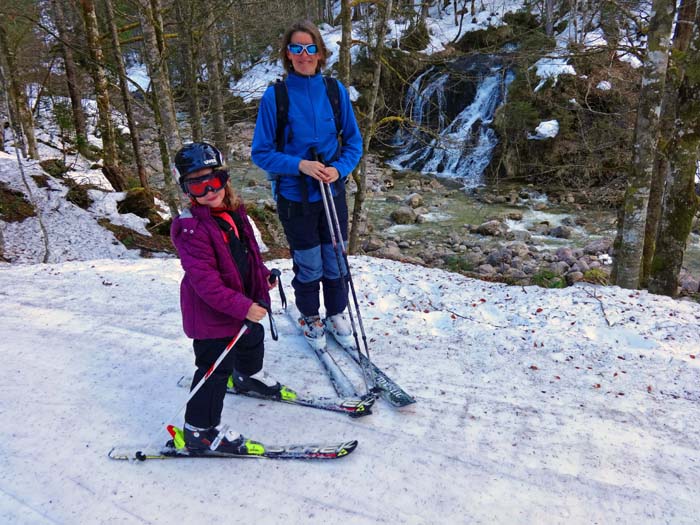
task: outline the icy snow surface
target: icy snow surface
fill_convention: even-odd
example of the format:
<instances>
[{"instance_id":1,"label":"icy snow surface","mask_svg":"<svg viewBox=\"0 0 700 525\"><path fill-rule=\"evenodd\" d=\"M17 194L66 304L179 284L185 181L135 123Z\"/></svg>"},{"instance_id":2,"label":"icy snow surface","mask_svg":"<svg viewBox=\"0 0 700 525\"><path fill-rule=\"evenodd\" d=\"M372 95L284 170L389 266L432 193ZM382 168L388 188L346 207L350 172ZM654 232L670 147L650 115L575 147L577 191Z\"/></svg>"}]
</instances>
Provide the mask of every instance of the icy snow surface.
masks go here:
<instances>
[{"instance_id":1,"label":"icy snow surface","mask_svg":"<svg viewBox=\"0 0 700 525\"><path fill-rule=\"evenodd\" d=\"M0 517L2 523L203 523L209 522L363 524L512 523L697 523L700 507L696 487L700 474L698 328L700 305L639 292L582 284L559 291L482 282L447 272L367 257L351 257L351 267L373 360L418 399L416 404L399 411L378 400L373 415L361 419L277 403L227 396L222 420L249 437L273 444L358 438L358 450L348 458L322 463L228 460L180 460L131 464L109 460L106 455L113 445L143 446L154 438L165 439L163 428L188 395L176 382L193 371L191 344L182 334L178 290L182 272L177 259L140 259L112 241L85 210L73 211L53 185L50 189L31 188L52 239L79 238L48 264L0 264L0 358L3 364ZM266 342L265 370L296 390L326 396L334 394L325 374L282 310L276 293L272 304L281 339ZM35 250L36 218L2 229L16 247L24 239ZM359 388L363 384L359 372L341 354L333 354ZM290 296L291 261L279 259L268 264L281 269ZM1 156L0 176L20 181L7 156Z\"/></svg>"}]
</instances>

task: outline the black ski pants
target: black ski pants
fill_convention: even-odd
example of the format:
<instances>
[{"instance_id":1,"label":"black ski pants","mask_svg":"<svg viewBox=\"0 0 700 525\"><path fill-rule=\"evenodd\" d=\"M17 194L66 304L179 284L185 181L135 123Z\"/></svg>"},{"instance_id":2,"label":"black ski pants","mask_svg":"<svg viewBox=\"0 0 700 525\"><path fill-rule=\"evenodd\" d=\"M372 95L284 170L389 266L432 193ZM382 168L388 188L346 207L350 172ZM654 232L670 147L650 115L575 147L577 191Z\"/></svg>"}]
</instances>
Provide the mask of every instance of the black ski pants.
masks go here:
<instances>
[{"instance_id":1,"label":"black ski pants","mask_svg":"<svg viewBox=\"0 0 700 525\"><path fill-rule=\"evenodd\" d=\"M199 428L207 428L218 425L221 421L221 415L229 377L235 369L246 375L253 375L262 369L264 354L264 327L258 323L253 323L246 333L242 336L192 399L188 402L185 414L186 423ZM219 339L194 339L193 344L196 370L191 385L191 389L195 387L209 369L219 357L232 338L223 338Z\"/></svg>"}]
</instances>

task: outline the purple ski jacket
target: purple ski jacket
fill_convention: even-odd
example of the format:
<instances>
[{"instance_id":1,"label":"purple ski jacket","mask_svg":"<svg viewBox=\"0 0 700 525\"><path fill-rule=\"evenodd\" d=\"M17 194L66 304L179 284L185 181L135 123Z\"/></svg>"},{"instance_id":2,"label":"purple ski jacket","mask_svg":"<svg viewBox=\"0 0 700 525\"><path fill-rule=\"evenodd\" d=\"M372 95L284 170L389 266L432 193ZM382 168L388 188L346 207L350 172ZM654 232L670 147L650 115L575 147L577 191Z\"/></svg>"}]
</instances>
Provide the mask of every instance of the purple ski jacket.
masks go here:
<instances>
[{"instance_id":1,"label":"purple ski jacket","mask_svg":"<svg viewBox=\"0 0 700 525\"><path fill-rule=\"evenodd\" d=\"M184 332L191 339L208 339L232 337L238 333L241 328L252 303L262 300L270 304L268 280L270 272L264 265L245 209L241 206L239 213L243 221L245 235L248 239L249 257L249 297L245 293L245 289L239 272L220 228L212 216L210 208L206 206L192 206L173 221L171 228L171 238L178 252L185 273L180 286L180 299Z\"/></svg>"}]
</instances>

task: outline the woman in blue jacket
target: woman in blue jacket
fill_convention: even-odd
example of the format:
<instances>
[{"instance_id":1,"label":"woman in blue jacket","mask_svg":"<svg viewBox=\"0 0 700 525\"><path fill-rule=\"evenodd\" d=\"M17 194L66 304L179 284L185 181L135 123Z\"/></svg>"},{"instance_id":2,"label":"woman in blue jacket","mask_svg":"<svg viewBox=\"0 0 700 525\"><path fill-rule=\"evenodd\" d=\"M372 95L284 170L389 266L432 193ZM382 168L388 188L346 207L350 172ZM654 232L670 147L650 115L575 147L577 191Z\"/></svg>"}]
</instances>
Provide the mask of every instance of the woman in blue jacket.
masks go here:
<instances>
[{"instance_id":1,"label":"woman in blue jacket","mask_svg":"<svg viewBox=\"0 0 700 525\"><path fill-rule=\"evenodd\" d=\"M309 344L317 348L325 347L325 332L329 331L342 345L352 345L352 331L346 316L347 298L333 248L320 192L320 184L328 184L333 194L344 242L347 238L348 207L345 198L344 183L361 158L362 140L346 88L338 81L340 115L338 131L333 109L321 71L325 65L328 53L318 28L310 21L299 21L288 29L283 38L280 54L287 75L284 81L288 102L287 125L278 136L278 120L275 88L271 85L264 94L260 104L252 146L252 161L268 173L273 183L273 193L277 202L278 213L292 253L294 274L293 284L297 306L301 314L299 321ZM320 295L321 283L326 317L322 321L320 317Z\"/></svg>"}]
</instances>

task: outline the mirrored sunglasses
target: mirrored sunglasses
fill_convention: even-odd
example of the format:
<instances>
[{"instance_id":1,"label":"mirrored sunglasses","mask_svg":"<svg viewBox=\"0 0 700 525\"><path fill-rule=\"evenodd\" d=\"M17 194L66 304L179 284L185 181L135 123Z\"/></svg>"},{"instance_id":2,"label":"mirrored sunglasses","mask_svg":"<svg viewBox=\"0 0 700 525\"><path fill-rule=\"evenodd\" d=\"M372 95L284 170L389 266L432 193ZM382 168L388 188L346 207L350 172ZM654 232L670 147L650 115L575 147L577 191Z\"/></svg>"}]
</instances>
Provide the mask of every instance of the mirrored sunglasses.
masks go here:
<instances>
[{"instance_id":1,"label":"mirrored sunglasses","mask_svg":"<svg viewBox=\"0 0 700 525\"><path fill-rule=\"evenodd\" d=\"M184 180L184 189L188 195L196 198L205 196L209 191L217 192L224 188L229 178L227 171L223 170L215 170L215 171L199 177Z\"/></svg>"},{"instance_id":2,"label":"mirrored sunglasses","mask_svg":"<svg viewBox=\"0 0 700 525\"><path fill-rule=\"evenodd\" d=\"M318 53L318 46L315 44L299 44L291 43L286 47L292 54L297 55L301 55L305 49L308 55L314 55Z\"/></svg>"}]
</instances>

